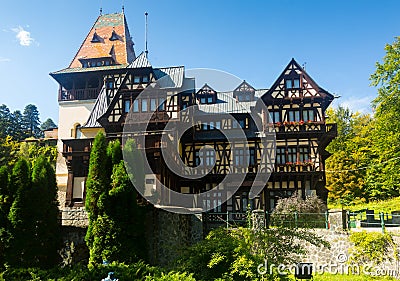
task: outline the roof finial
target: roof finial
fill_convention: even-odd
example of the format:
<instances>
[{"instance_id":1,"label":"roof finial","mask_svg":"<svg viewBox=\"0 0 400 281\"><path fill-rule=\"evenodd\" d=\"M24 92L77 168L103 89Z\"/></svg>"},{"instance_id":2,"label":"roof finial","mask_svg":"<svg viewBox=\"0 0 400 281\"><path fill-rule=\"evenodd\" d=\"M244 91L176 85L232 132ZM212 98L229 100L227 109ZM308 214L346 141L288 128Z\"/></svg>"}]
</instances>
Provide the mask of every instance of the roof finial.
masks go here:
<instances>
[{"instance_id":1,"label":"roof finial","mask_svg":"<svg viewBox=\"0 0 400 281\"><path fill-rule=\"evenodd\" d=\"M124 15L124 5L122 5L122 12Z\"/></svg>"},{"instance_id":2,"label":"roof finial","mask_svg":"<svg viewBox=\"0 0 400 281\"><path fill-rule=\"evenodd\" d=\"M304 62L302 66L303 69L306 70L306 66L307 62Z\"/></svg>"},{"instance_id":3,"label":"roof finial","mask_svg":"<svg viewBox=\"0 0 400 281\"><path fill-rule=\"evenodd\" d=\"M100 17L102 14L102 7L100 7Z\"/></svg>"},{"instance_id":4,"label":"roof finial","mask_svg":"<svg viewBox=\"0 0 400 281\"><path fill-rule=\"evenodd\" d=\"M147 20L148 14L149 13L145 12L145 53L147 58L148 52L147 40L148 26L148 22Z\"/></svg>"}]
</instances>

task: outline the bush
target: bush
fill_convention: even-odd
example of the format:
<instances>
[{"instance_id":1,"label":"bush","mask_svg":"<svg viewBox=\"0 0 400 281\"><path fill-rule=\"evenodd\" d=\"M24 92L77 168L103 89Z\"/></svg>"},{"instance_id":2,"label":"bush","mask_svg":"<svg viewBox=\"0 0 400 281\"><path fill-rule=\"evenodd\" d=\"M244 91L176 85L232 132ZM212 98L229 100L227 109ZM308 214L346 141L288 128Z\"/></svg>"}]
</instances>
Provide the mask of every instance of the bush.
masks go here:
<instances>
[{"instance_id":1,"label":"bush","mask_svg":"<svg viewBox=\"0 0 400 281\"><path fill-rule=\"evenodd\" d=\"M303 229L292 229L282 228L264 229L261 231L254 231L244 228L230 229L220 228L211 231L206 238L206 239L186 249L182 255L176 262L175 267L182 272L194 272L193 276L198 280L215 280L222 278L221 280L257 280L261 277L257 269L260 264L264 265L266 260L268 264L285 264L298 263L300 254L305 254L304 243L305 241L318 246L323 245L328 246L328 244L315 235L308 231ZM287 277L276 274L265 275L266 280L285 280Z\"/></svg>"},{"instance_id":2,"label":"bush","mask_svg":"<svg viewBox=\"0 0 400 281\"><path fill-rule=\"evenodd\" d=\"M397 259L397 250L392 237L390 233L368 232L365 231L361 232L352 232L350 236L350 241L354 243L354 246L350 249L351 259L359 264L373 263L376 264L382 263L386 259Z\"/></svg>"},{"instance_id":3,"label":"bush","mask_svg":"<svg viewBox=\"0 0 400 281\"><path fill-rule=\"evenodd\" d=\"M168 273L157 267L150 266L142 262L132 264L128 265L120 263L115 263L105 266L98 266L89 268L85 265L79 264L72 267L60 268L56 268L46 271L35 268L19 269L8 269L0 274L0 281L7 281L11 280L16 281L95 281L100 281L101 279L106 277L108 272L113 271L118 279L122 281L134 280L143 281L196 281L190 274L177 272L170 272Z\"/></svg>"},{"instance_id":4,"label":"bush","mask_svg":"<svg viewBox=\"0 0 400 281\"><path fill-rule=\"evenodd\" d=\"M325 212L327 211L327 207L325 203L316 195L312 196L308 196L304 199L295 194L288 198L283 198L278 200L276 207L273 212L270 218L270 225L290 227L306 227L313 228L318 227L322 228L325 227Z\"/></svg>"}]
</instances>

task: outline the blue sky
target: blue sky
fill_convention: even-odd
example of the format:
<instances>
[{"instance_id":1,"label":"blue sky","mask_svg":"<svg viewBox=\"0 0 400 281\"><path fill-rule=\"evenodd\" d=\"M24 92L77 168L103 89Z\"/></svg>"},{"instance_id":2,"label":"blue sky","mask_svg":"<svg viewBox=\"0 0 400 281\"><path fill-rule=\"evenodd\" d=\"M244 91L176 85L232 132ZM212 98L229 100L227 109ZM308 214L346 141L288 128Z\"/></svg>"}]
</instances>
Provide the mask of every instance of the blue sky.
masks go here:
<instances>
[{"instance_id":1,"label":"blue sky","mask_svg":"<svg viewBox=\"0 0 400 281\"><path fill-rule=\"evenodd\" d=\"M97 17L101 6L104 13L120 12L123 4L137 55L144 49L144 12L149 12L149 59L153 66L164 66L183 65L187 68L210 68L226 71L244 79L257 88L269 88L293 56L301 64L306 63L306 70L321 87L342 97L334 103L340 103L354 110L370 111L369 103L376 96L376 89L369 86L369 75L374 72L376 62L383 59L385 44L394 42L394 37L400 35L400 1L395 0L377 1L368 0L302 1L277 0L273 1L228 1L222 0L182 1L142 1L114 0L80 1L76 0L38 1L2 0L0 12L0 104L5 103L11 110L22 109L30 102L38 106L42 122L48 117L58 121L57 85L48 74L68 66Z\"/></svg>"}]
</instances>

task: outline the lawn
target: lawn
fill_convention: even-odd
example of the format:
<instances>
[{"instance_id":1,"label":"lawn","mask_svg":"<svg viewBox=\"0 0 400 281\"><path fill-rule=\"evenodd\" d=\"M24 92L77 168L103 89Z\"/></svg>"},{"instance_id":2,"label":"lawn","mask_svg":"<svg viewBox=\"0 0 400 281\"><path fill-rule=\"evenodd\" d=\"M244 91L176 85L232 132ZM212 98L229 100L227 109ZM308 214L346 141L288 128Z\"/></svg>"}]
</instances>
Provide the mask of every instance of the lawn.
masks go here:
<instances>
[{"instance_id":1,"label":"lawn","mask_svg":"<svg viewBox=\"0 0 400 281\"><path fill-rule=\"evenodd\" d=\"M383 276L377 277L373 277L365 275L336 275L328 274L325 274L321 275L315 275L313 280L318 281L342 281L346 280L357 281L376 280L397 280L393 278L385 276L384 278Z\"/></svg>"},{"instance_id":2,"label":"lawn","mask_svg":"<svg viewBox=\"0 0 400 281\"><path fill-rule=\"evenodd\" d=\"M377 213L383 212L384 213L390 213L394 211L400 210L400 197L395 197L397 198L387 199L389 200L371 202L367 203L363 203L352 205L344 206L346 205L334 204L328 204L328 208L331 209L343 209L352 211L356 211L364 209L368 209L373 210Z\"/></svg>"}]
</instances>

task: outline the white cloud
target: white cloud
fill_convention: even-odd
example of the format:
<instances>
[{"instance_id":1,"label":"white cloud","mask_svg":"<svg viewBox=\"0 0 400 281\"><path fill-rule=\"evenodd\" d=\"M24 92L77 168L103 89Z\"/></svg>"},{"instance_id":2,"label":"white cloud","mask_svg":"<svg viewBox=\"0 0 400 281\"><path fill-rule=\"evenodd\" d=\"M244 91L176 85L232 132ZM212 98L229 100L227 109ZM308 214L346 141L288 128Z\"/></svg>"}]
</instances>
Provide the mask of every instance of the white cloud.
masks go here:
<instances>
[{"instance_id":1,"label":"white cloud","mask_svg":"<svg viewBox=\"0 0 400 281\"><path fill-rule=\"evenodd\" d=\"M30 32L25 30L20 26L17 28L12 28L11 30L16 33L16 37L19 41L19 44L22 46L30 46L35 40L36 39L32 38Z\"/></svg>"},{"instance_id":2,"label":"white cloud","mask_svg":"<svg viewBox=\"0 0 400 281\"><path fill-rule=\"evenodd\" d=\"M371 103L375 96L371 95L360 98L345 98L342 100L343 97L338 99L337 101L336 98L333 104L333 107L341 106L347 108L348 108L353 112L370 113L372 112Z\"/></svg>"},{"instance_id":3,"label":"white cloud","mask_svg":"<svg viewBox=\"0 0 400 281\"><path fill-rule=\"evenodd\" d=\"M11 59L3 57L0 57L0 62L7 62L11 61Z\"/></svg>"}]
</instances>

